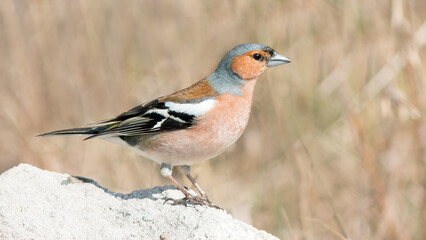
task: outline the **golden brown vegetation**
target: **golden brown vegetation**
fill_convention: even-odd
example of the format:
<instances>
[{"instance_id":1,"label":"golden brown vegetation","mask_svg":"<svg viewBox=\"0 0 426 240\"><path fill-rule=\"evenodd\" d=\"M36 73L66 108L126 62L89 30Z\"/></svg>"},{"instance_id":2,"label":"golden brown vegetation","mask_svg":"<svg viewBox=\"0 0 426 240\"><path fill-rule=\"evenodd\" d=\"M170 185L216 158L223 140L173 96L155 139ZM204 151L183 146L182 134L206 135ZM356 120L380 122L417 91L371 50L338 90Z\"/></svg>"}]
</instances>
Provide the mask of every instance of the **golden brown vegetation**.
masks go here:
<instances>
[{"instance_id":1,"label":"golden brown vegetation","mask_svg":"<svg viewBox=\"0 0 426 240\"><path fill-rule=\"evenodd\" d=\"M0 172L24 161L42 168L92 178L112 190L126 192L170 183L159 175L158 165L116 145L98 140L84 142L78 137L34 138L37 133L77 126L111 117L138 104L187 86L210 73L227 50L240 43L253 42L267 44L294 61L290 64L269 70L257 84L252 115L245 133L232 149L213 160L195 165L192 170L212 200L240 219L285 239L426 239L426 124L425 120L426 88L426 2L422 0L358 1L309 0L305 1L84 1L0 1Z\"/></svg>"}]
</instances>

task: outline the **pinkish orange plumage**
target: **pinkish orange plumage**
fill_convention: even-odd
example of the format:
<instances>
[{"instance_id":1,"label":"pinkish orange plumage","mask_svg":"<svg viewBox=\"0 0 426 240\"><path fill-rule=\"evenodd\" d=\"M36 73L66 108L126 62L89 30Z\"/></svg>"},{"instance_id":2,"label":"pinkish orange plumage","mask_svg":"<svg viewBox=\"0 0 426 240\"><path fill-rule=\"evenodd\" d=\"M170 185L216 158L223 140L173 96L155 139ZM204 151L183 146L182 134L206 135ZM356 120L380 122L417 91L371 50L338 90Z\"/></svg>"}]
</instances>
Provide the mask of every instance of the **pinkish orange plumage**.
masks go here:
<instances>
[{"instance_id":1,"label":"pinkish orange plumage","mask_svg":"<svg viewBox=\"0 0 426 240\"><path fill-rule=\"evenodd\" d=\"M216 97L214 106L210 111L198 119L196 124L190 128L171 132L167 132L154 135L150 135L142 136L139 145L139 149L149 149L142 152L141 150L140 154L159 163L164 163L172 165L191 165L197 162L212 158L223 152L241 136L247 124L251 108L252 98L254 87L256 80L251 80L242 87L242 96L237 96L230 94L223 94Z\"/></svg>"}]
</instances>

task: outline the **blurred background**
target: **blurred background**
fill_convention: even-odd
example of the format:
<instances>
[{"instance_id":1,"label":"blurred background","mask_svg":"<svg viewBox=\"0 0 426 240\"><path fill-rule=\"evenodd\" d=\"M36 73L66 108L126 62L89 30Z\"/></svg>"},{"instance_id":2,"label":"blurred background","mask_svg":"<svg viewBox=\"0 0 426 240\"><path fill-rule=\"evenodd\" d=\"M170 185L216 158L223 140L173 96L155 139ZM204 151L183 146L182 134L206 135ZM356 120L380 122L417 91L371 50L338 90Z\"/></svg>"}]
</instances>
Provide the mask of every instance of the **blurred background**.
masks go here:
<instances>
[{"instance_id":1,"label":"blurred background","mask_svg":"<svg viewBox=\"0 0 426 240\"><path fill-rule=\"evenodd\" d=\"M186 87L211 73L228 50L241 43L254 42L271 46L278 52L290 58L294 62L267 71L257 83L251 117L247 129L239 141L219 157L193 166L193 173L213 201L239 219L284 239L426 239L426 93L426 0L350 1L323 0L245 1L112 1L59 1L0 1L0 173L24 161L43 169L92 178L111 190L124 193L171 183L159 174L159 166L119 146L100 140L81 141L82 137L35 138L37 134L59 129L75 127L113 117L141 103ZM191 184L176 170L176 177L186 185Z\"/></svg>"}]
</instances>

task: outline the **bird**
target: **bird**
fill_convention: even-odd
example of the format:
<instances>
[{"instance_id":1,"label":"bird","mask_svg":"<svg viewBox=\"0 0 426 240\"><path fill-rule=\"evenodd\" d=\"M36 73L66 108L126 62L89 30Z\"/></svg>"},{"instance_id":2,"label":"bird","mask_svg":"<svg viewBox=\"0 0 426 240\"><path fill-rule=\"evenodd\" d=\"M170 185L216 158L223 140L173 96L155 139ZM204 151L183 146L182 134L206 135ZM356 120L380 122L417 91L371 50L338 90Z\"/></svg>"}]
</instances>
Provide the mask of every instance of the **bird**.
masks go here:
<instances>
[{"instance_id":1,"label":"bird","mask_svg":"<svg viewBox=\"0 0 426 240\"><path fill-rule=\"evenodd\" d=\"M217 156L222 153L241 136L247 125L250 115L255 84L264 71L272 67L292 62L286 57L279 54L269 46L255 43L247 43L236 46L226 53L214 71L206 77L188 87L168 95L162 96L137 106L110 119L81 127L54 131L38 135L39 136L74 135L86 135L84 140L99 138L124 146L133 150L139 155L157 162L160 166L161 175L169 179L183 194L184 198L174 201L178 203L191 203L195 205L215 206L209 199L207 195L190 173L191 165ZM179 167L197 190L198 194L192 194L172 176L173 167Z\"/></svg>"}]
</instances>

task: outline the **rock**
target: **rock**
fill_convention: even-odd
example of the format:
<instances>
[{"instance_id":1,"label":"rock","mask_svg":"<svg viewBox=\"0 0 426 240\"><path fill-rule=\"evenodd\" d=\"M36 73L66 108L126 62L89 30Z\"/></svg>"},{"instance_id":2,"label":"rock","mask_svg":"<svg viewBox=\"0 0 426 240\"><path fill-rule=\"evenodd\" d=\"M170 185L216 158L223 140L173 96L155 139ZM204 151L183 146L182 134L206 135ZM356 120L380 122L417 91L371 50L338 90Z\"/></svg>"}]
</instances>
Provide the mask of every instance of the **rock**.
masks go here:
<instances>
[{"instance_id":1,"label":"rock","mask_svg":"<svg viewBox=\"0 0 426 240\"><path fill-rule=\"evenodd\" d=\"M172 186L157 187L125 194L115 193L101 187L95 182L89 179L72 177L66 174L61 174L39 169L27 164L21 164L0 175L0 239L168 239L278 239L271 235L233 218L223 210L203 206L183 205L174 205L169 202L164 203L166 198L179 199L184 196Z\"/></svg>"}]
</instances>

